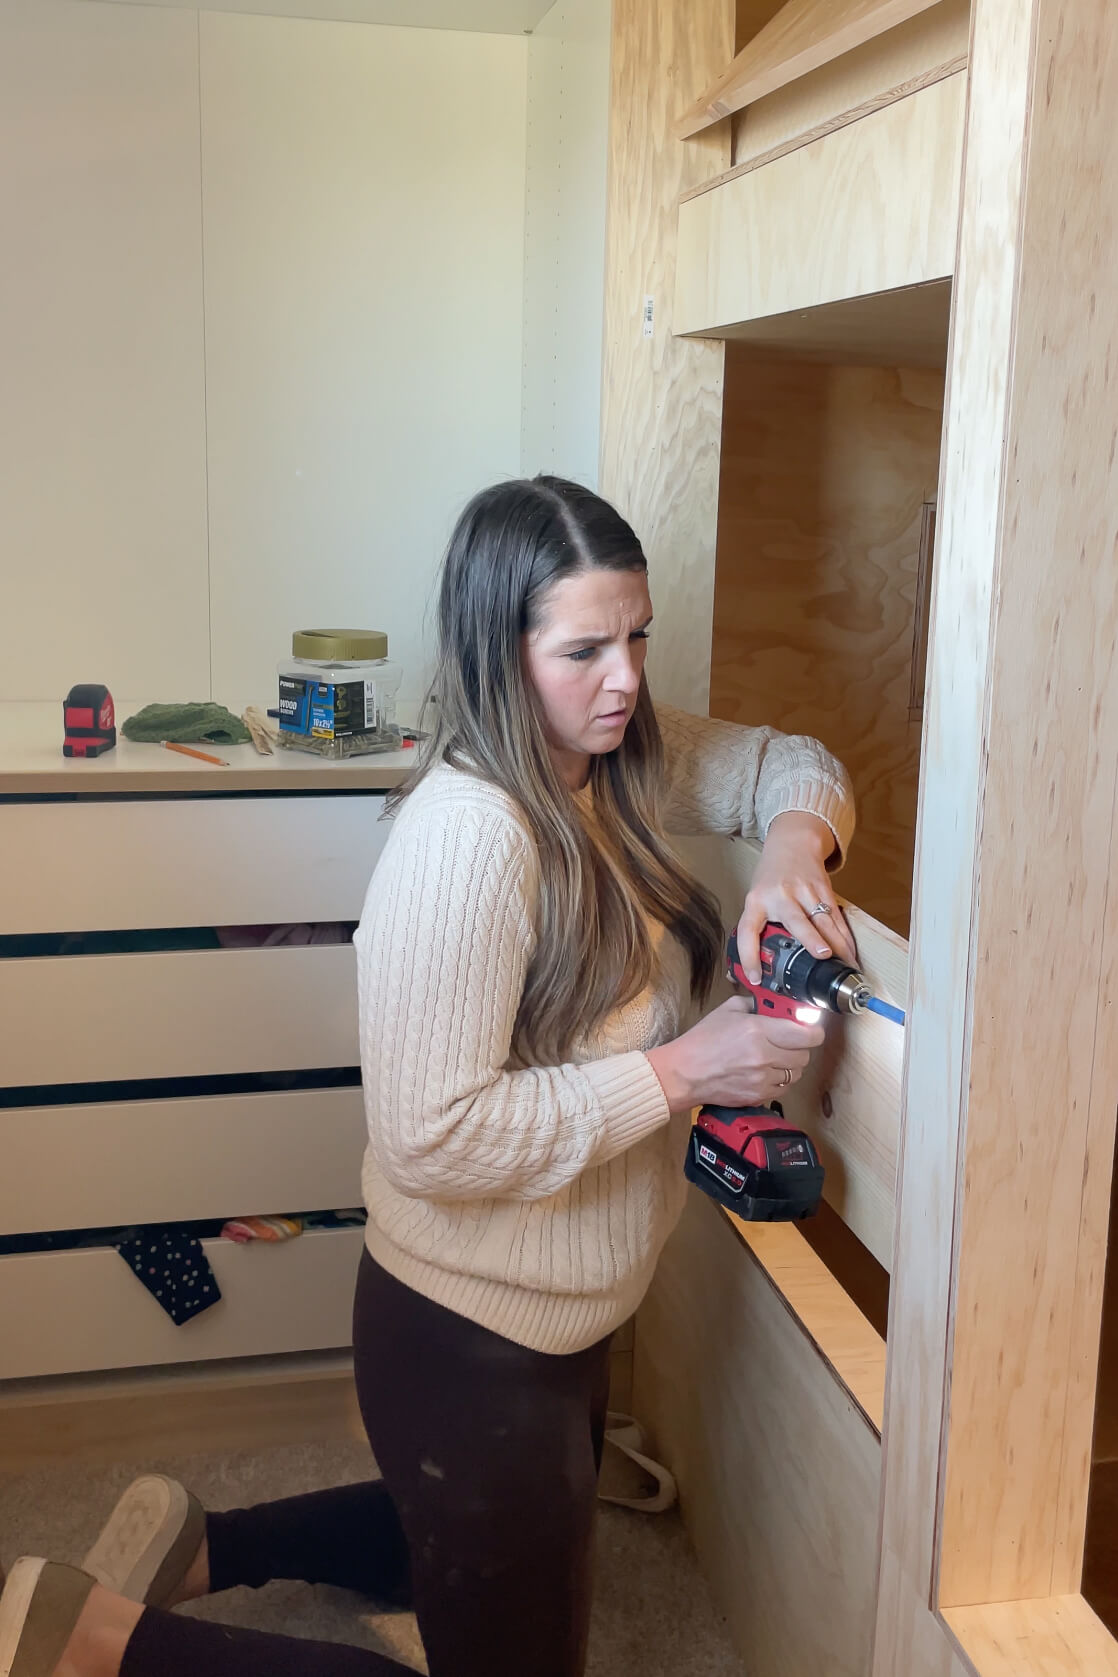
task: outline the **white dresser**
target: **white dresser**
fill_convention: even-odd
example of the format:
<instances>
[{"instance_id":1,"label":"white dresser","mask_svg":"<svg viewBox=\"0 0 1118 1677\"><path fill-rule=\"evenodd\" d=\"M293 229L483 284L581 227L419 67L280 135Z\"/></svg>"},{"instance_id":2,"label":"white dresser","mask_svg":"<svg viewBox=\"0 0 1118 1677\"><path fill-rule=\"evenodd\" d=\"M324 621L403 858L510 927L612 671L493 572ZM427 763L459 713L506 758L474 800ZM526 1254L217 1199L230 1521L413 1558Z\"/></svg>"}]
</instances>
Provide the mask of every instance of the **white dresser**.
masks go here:
<instances>
[{"instance_id":1,"label":"white dresser","mask_svg":"<svg viewBox=\"0 0 1118 1677\"><path fill-rule=\"evenodd\" d=\"M325 1072L357 1065L355 960L350 944L303 947L156 949L119 953L5 955L0 965L0 1235L225 1218L254 1213L331 1210L358 1205L364 1128L359 1086L252 1090L254 1074ZM214 749L232 765L224 769L120 738L116 751L89 763L61 756L61 705L0 705L0 937L100 932L182 933L180 929L354 921L384 839L383 794L408 771L411 752L333 763L291 751L261 758L251 746ZM284 1244L205 1242L223 1300L186 1325L177 1328L110 1245L0 1256L0 1381L348 1347L352 1290L363 1232L350 1228L306 1233ZM167 1080L156 1097L134 1098L149 1080ZM118 719L140 707L118 704ZM210 1079L204 1094L189 1080Z\"/></svg>"}]
</instances>

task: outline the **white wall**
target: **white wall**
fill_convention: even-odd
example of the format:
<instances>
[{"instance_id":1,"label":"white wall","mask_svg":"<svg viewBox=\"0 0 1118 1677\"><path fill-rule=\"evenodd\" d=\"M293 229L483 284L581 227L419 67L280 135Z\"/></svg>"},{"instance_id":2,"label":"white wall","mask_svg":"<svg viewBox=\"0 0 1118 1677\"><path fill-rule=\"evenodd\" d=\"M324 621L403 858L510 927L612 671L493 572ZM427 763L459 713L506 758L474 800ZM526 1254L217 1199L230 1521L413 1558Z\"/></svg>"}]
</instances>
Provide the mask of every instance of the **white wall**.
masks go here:
<instances>
[{"instance_id":1,"label":"white wall","mask_svg":"<svg viewBox=\"0 0 1118 1677\"><path fill-rule=\"evenodd\" d=\"M527 475L543 470L597 485L603 324L610 31L610 0L558 0L531 37L528 50L527 214L526 218L523 407L521 437L522 466Z\"/></svg>"},{"instance_id":2,"label":"white wall","mask_svg":"<svg viewBox=\"0 0 1118 1677\"><path fill-rule=\"evenodd\" d=\"M106 680L119 697L187 699L212 694L230 705L273 697L275 664L295 628L330 618L387 629L413 695L422 686L422 628L435 568L460 501L486 481L520 469L527 43L522 39L103 4L100 0L0 0L0 454L0 624L9 631L0 669L0 698L59 698L74 680Z\"/></svg>"},{"instance_id":3,"label":"white wall","mask_svg":"<svg viewBox=\"0 0 1118 1677\"><path fill-rule=\"evenodd\" d=\"M202 116L212 639L214 696L244 699L274 688L274 666L295 628L342 623L384 628L405 670L405 694L419 695L424 679L423 629L432 580L454 516L470 493L519 467L526 46L515 38L205 13L202 19Z\"/></svg>"},{"instance_id":4,"label":"white wall","mask_svg":"<svg viewBox=\"0 0 1118 1677\"><path fill-rule=\"evenodd\" d=\"M74 682L103 680L150 694L205 694L209 683L203 358L198 125L197 19L189 13L50 0L0 0L0 633L0 698L61 698Z\"/></svg>"}]
</instances>

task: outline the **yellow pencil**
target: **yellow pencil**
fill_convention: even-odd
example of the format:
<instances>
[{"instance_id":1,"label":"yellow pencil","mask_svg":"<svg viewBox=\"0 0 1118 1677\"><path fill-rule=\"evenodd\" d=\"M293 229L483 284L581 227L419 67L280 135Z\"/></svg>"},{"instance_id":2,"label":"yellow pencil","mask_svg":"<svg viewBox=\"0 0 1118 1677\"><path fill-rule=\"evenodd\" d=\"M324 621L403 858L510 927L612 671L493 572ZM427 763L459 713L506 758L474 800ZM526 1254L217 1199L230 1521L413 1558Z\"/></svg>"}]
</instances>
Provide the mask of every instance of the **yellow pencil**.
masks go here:
<instances>
[{"instance_id":1,"label":"yellow pencil","mask_svg":"<svg viewBox=\"0 0 1118 1677\"><path fill-rule=\"evenodd\" d=\"M228 761L185 745L165 740L160 742L161 746L169 750L195 758L201 761L220 766L230 766Z\"/></svg>"}]
</instances>

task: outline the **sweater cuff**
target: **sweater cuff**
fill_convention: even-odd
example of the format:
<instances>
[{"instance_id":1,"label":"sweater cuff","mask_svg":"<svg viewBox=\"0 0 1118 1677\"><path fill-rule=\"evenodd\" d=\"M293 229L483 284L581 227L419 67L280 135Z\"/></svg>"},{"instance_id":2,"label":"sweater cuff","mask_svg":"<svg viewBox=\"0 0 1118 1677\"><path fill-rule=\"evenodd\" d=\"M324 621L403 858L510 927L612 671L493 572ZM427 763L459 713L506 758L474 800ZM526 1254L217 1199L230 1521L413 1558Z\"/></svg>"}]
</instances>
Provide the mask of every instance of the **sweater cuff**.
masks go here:
<instances>
[{"instance_id":1,"label":"sweater cuff","mask_svg":"<svg viewBox=\"0 0 1118 1677\"><path fill-rule=\"evenodd\" d=\"M598 1156L600 1163L615 1157L669 1122L671 1115L667 1100L652 1065L643 1052L633 1051L581 1064L579 1070L590 1082L602 1108L605 1134L604 1145Z\"/></svg>"},{"instance_id":2,"label":"sweater cuff","mask_svg":"<svg viewBox=\"0 0 1118 1677\"><path fill-rule=\"evenodd\" d=\"M778 815L793 812L811 814L823 820L831 830L836 842L837 850L827 861L827 869L831 872L837 871L845 862L855 827L855 813L852 799L842 787L813 779L806 779L792 785L779 795L780 808L771 813L764 835Z\"/></svg>"}]
</instances>

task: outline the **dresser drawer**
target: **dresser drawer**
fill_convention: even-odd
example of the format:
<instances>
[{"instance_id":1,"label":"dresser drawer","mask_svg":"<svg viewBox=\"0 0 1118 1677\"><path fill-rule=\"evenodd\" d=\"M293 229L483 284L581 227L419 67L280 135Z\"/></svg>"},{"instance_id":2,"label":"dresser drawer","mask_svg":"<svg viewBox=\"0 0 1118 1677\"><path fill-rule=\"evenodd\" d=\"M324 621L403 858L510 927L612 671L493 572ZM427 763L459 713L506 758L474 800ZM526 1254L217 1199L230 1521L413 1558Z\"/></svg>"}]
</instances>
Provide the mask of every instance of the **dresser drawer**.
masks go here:
<instances>
[{"instance_id":1,"label":"dresser drawer","mask_svg":"<svg viewBox=\"0 0 1118 1677\"><path fill-rule=\"evenodd\" d=\"M361 1089L334 1089L0 1110L0 1229L4 1234L197 1220L279 1212L340 1209L361 1204L360 1171L366 1133Z\"/></svg>"},{"instance_id":2,"label":"dresser drawer","mask_svg":"<svg viewBox=\"0 0 1118 1677\"><path fill-rule=\"evenodd\" d=\"M13 934L350 920L358 919L367 885L390 828L380 819L385 799L378 794L278 796L254 795L154 800L89 800L9 805L3 814L5 866L0 877L0 931Z\"/></svg>"},{"instance_id":3,"label":"dresser drawer","mask_svg":"<svg viewBox=\"0 0 1118 1677\"><path fill-rule=\"evenodd\" d=\"M287 1243L238 1245L219 1239L203 1243L223 1296L213 1308L180 1327L175 1325L115 1251L107 1248L0 1258L0 1380L347 1347L351 1344L352 1301L364 1230L313 1231Z\"/></svg>"},{"instance_id":4,"label":"dresser drawer","mask_svg":"<svg viewBox=\"0 0 1118 1677\"><path fill-rule=\"evenodd\" d=\"M351 1066L358 1062L355 954L351 944L0 960L0 1086L9 1087Z\"/></svg>"}]
</instances>

